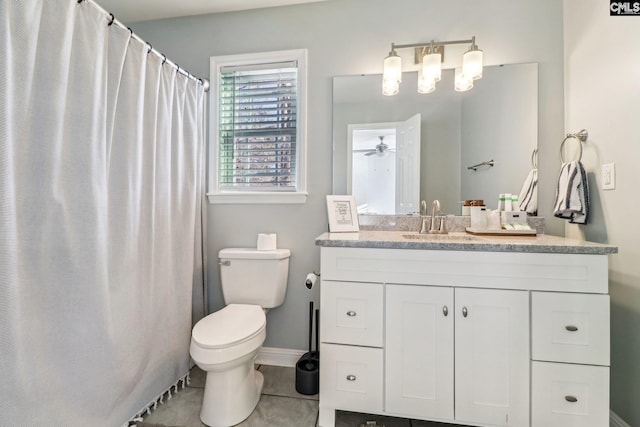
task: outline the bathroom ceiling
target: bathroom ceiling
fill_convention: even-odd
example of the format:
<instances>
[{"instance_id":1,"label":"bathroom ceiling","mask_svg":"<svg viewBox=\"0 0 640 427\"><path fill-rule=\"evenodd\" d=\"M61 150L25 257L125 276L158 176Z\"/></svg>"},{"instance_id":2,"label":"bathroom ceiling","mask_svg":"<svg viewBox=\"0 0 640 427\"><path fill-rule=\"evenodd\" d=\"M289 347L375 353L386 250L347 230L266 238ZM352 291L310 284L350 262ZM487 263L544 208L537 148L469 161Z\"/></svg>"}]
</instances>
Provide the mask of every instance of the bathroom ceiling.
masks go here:
<instances>
[{"instance_id":1,"label":"bathroom ceiling","mask_svg":"<svg viewBox=\"0 0 640 427\"><path fill-rule=\"evenodd\" d=\"M111 13L120 21L124 23L203 14L216 13L271 7L315 2L324 0L134 0L95 0L98 4Z\"/></svg>"}]
</instances>

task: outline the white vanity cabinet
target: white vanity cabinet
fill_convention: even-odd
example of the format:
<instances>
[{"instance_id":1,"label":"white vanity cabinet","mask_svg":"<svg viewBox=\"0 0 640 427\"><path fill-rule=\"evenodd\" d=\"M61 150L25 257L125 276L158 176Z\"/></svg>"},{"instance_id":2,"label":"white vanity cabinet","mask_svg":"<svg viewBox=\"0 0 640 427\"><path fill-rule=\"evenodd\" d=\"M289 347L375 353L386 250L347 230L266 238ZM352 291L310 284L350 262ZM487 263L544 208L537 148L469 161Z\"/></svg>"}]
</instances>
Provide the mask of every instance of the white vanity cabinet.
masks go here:
<instances>
[{"instance_id":1,"label":"white vanity cabinet","mask_svg":"<svg viewBox=\"0 0 640 427\"><path fill-rule=\"evenodd\" d=\"M319 427L334 427L335 409L476 426L546 427L589 426L605 427L608 423L609 319L607 271L607 255L428 250L322 246L321 251L321 317Z\"/></svg>"}]
</instances>

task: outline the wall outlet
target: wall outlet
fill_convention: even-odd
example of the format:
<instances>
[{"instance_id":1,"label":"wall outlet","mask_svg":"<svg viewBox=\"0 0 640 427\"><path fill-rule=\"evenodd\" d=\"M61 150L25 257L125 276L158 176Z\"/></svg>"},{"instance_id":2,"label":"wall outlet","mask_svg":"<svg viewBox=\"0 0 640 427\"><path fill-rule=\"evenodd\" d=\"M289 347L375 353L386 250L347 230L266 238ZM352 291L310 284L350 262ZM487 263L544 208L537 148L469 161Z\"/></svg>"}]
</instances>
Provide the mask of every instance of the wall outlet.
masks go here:
<instances>
[{"instance_id":1,"label":"wall outlet","mask_svg":"<svg viewBox=\"0 0 640 427\"><path fill-rule=\"evenodd\" d=\"M602 164L602 190L611 190L615 189L615 163Z\"/></svg>"}]
</instances>

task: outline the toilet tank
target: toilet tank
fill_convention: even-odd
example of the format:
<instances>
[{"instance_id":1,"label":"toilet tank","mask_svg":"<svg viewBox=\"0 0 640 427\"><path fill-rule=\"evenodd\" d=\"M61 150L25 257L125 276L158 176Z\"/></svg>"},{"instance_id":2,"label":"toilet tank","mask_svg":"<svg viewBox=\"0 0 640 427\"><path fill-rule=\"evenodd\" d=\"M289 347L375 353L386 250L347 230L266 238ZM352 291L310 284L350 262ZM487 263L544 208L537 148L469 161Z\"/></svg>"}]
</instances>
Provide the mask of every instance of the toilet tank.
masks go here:
<instances>
[{"instance_id":1,"label":"toilet tank","mask_svg":"<svg viewBox=\"0 0 640 427\"><path fill-rule=\"evenodd\" d=\"M286 249L278 249L267 251L260 251L254 248L226 248L219 252L221 283L225 304L254 304L266 308L273 308L281 305L284 301L287 285L290 251Z\"/></svg>"}]
</instances>

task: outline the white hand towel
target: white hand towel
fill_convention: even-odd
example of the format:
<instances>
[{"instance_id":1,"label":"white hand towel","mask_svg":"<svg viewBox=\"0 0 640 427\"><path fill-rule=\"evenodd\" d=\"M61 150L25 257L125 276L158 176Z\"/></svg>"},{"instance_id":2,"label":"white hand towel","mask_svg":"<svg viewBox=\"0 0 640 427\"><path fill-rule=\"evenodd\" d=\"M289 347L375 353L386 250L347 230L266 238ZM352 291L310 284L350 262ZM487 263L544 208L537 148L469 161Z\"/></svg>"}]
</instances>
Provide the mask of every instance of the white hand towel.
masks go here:
<instances>
[{"instance_id":1,"label":"white hand towel","mask_svg":"<svg viewBox=\"0 0 640 427\"><path fill-rule=\"evenodd\" d=\"M587 178L583 165L578 161L573 161L569 163L563 163L560 172L558 183L556 198L554 205L554 216L565 219L568 219L570 223L583 224L587 222L589 210L589 196Z\"/></svg>"},{"instance_id":2,"label":"white hand towel","mask_svg":"<svg viewBox=\"0 0 640 427\"><path fill-rule=\"evenodd\" d=\"M525 212L531 215L537 215L537 169L533 168L529 173L524 183L519 196L519 206L520 210Z\"/></svg>"}]
</instances>

